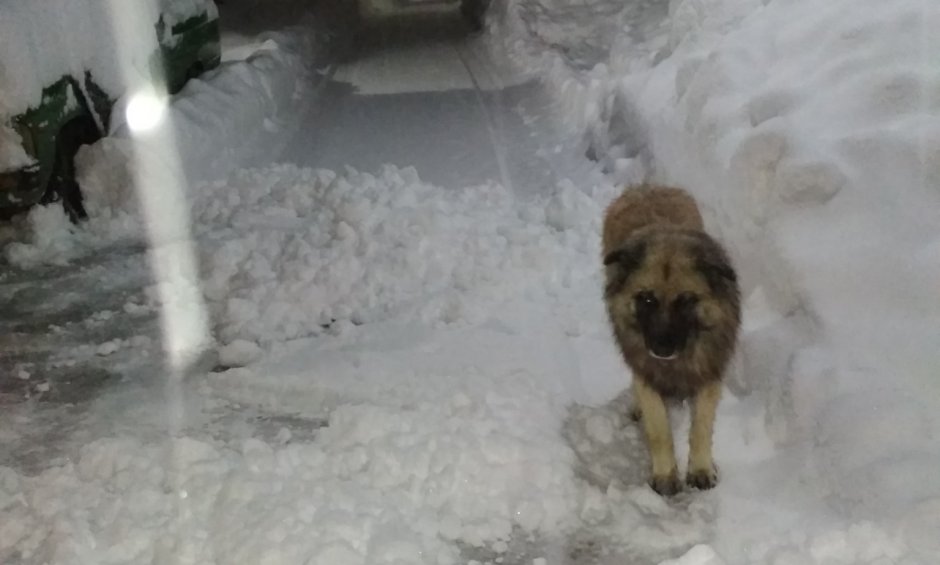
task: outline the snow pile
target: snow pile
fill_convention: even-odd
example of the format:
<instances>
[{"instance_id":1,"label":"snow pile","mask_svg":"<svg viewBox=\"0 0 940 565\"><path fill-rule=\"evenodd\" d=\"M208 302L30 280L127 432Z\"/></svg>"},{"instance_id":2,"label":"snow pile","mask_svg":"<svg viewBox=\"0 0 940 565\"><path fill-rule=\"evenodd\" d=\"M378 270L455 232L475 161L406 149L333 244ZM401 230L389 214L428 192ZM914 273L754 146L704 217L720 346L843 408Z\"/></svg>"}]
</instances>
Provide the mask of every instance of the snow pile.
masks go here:
<instances>
[{"instance_id":1,"label":"snow pile","mask_svg":"<svg viewBox=\"0 0 940 565\"><path fill-rule=\"evenodd\" d=\"M938 273L935 250L940 237L940 198L935 188L940 180L940 95L940 74L927 55L938 42L929 31L940 24L940 7L915 1L886 4L833 1L821 9L812 2L776 1L746 19L715 48L704 53L684 44L636 90L636 103L650 124L649 142L665 178L692 187L713 210L725 240L729 240L780 316L808 317L823 344L806 344L804 335L786 343L787 368L772 374L749 370L755 389L770 393L772 422L783 424L788 440L815 442L814 461L832 493L848 506L866 514L904 511L930 497L940 497L940 482L933 471L940 462L936 406L915 392L932 387L940 360L933 345L940 308L936 296Z\"/></svg>"},{"instance_id":2,"label":"snow pile","mask_svg":"<svg viewBox=\"0 0 940 565\"><path fill-rule=\"evenodd\" d=\"M142 445L130 440L104 439L85 445L72 463L29 478L0 467L0 558L19 555L25 562L195 563L428 564L459 562L457 545L503 547L517 526L531 533L563 531L577 513L579 494L571 475L571 455L554 429L560 409L528 374L438 376L410 389L406 405L347 404L337 407L311 443L290 443L291 433L282 431L272 443L252 438L232 448L190 438L175 439L163 446Z\"/></svg>"},{"instance_id":3,"label":"snow pile","mask_svg":"<svg viewBox=\"0 0 940 565\"><path fill-rule=\"evenodd\" d=\"M690 188L702 202L710 227L730 247L741 270L751 319L742 346L746 387L765 405L769 432L806 458L805 479L851 520L877 519L928 555L938 551L936 539L925 531L940 531L940 515L932 514L940 500L940 425L936 395L925 394L936 387L938 301L940 222L940 94L940 71L931 56L939 47L940 5L918 1L837 0L824 5L808 0L733 1L686 0L669 3L668 24L637 46L628 32L611 41L609 57L584 72L556 57L525 58L525 50L542 43L541 35L519 27L510 43L519 61L544 75L569 111L571 123L587 134L600 161L638 155L649 159L658 179ZM836 543L793 562L866 561L867 555L852 553L852 540ZM534 2L507 2L494 26L512 25ZM731 563L741 559L738 549L727 553ZM656 10L655 3L624 9Z\"/></svg>"},{"instance_id":4,"label":"snow pile","mask_svg":"<svg viewBox=\"0 0 940 565\"><path fill-rule=\"evenodd\" d=\"M219 337L226 342L236 339L269 342L294 338L390 318L415 315L425 321L447 323L482 320L494 304L529 288L550 289L596 273L597 238L588 226L596 227L601 211L593 199L567 184L540 205L517 206L507 189L497 184L448 190L422 183L414 170L386 166L376 175L349 170L343 175L285 165L268 169L240 171L229 181L201 191L195 209L196 235L204 263L206 296L216 315Z\"/></svg>"},{"instance_id":5,"label":"snow pile","mask_svg":"<svg viewBox=\"0 0 940 565\"><path fill-rule=\"evenodd\" d=\"M236 171L229 180L198 185L187 197L193 224L194 244L202 263L202 288L210 307L218 338L225 344L241 339L264 344L327 332L340 333L349 327L393 318L418 319L431 324L469 323L484 320L499 303L524 292L549 293L598 274L598 239L596 235L606 192L590 195L565 182L533 202L518 203L506 188L496 183L459 189L444 189L421 182L414 170L387 166L375 175L349 170L344 174L285 165ZM78 228L70 225L59 207L39 207L20 219L21 230L34 233L31 243L11 242L4 249L7 260L24 267L46 262L63 263L105 243L142 238L143 223L135 210L137 198L132 191L95 190L134 183L125 161L97 159L83 178L91 221ZM130 147L121 140L105 139L83 155L83 159L104 154L125 155ZM245 355L233 348L230 356L234 365L244 364Z\"/></svg>"},{"instance_id":6,"label":"snow pile","mask_svg":"<svg viewBox=\"0 0 940 565\"><path fill-rule=\"evenodd\" d=\"M40 206L26 216L20 218L0 234L0 241L8 238L12 239L20 235L25 231L35 234L30 245L15 241L10 242L4 249L5 256L11 263L23 266L30 266L42 263L47 263L64 265L69 262L64 258L76 255L82 237L70 222L62 206Z\"/></svg>"}]
</instances>

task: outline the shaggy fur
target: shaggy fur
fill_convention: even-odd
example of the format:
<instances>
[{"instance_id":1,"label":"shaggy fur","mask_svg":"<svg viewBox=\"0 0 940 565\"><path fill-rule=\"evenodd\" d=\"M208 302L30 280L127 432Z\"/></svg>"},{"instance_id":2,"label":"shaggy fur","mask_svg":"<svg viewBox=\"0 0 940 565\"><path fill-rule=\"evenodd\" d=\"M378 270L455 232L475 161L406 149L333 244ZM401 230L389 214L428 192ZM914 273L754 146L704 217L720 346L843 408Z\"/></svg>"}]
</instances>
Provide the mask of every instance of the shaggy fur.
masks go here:
<instances>
[{"instance_id":1,"label":"shaggy fur","mask_svg":"<svg viewBox=\"0 0 940 565\"><path fill-rule=\"evenodd\" d=\"M606 271L605 302L615 338L633 374L634 416L642 420L652 459L652 487L662 495L675 494L680 488L666 401L689 401L693 410L687 483L695 488L710 489L717 483L717 470L712 459L712 435L714 416L721 393L721 380L735 347L740 324L740 302L736 274L724 249L703 230L703 222L696 203L686 191L676 188L646 185L629 188L606 210L603 229L603 248Z\"/></svg>"}]
</instances>

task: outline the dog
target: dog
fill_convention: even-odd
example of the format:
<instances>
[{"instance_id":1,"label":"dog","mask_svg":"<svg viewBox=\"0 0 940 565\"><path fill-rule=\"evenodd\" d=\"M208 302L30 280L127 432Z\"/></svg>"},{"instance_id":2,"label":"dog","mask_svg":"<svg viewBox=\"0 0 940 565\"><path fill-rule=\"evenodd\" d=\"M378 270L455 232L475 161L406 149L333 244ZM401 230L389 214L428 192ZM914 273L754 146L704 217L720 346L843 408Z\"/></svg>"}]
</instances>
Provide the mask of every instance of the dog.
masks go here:
<instances>
[{"instance_id":1,"label":"dog","mask_svg":"<svg viewBox=\"0 0 940 565\"><path fill-rule=\"evenodd\" d=\"M604 299L614 337L633 375L631 416L642 423L652 461L651 487L662 496L674 495L683 488L678 476L667 403L689 401L692 413L689 456L686 483L696 489L712 489L718 482L718 472L712 457L713 424L722 389L722 378L735 349L740 327L740 293L736 273L724 248L705 232L702 217L694 198L684 189L646 184L628 188L605 210L602 239L605 280Z\"/></svg>"}]
</instances>

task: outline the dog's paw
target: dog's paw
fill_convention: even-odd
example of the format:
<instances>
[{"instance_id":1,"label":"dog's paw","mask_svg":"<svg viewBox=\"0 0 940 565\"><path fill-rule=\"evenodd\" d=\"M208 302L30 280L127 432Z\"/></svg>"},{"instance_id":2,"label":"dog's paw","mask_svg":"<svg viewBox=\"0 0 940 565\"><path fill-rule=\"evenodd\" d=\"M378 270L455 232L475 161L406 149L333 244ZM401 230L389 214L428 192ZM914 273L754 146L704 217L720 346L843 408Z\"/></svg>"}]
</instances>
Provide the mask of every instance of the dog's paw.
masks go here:
<instances>
[{"instance_id":1,"label":"dog's paw","mask_svg":"<svg viewBox=\"0 0 940 565\"><path fill-rule=\"evenodd\" d=\"M674 470L671 474L667 475L659 476L654 475L649 482L651 488L656 492L662 496L672 496L678 493L682 490L682 484L678 477L678 473Z\"/></svg>"},{"instance_id":2,"label":"dog's paw","mask_svg":"<svg viewBox=\"0 0 940 565\"><path fill-rule=\"evenodd\" d=\"M701 469L689 470L686 477L686 483L691 487L700 490L706 490L714 488L718 482L718 476L717 469L713 468L709 469Z\"/></svg>"}]
</instances>

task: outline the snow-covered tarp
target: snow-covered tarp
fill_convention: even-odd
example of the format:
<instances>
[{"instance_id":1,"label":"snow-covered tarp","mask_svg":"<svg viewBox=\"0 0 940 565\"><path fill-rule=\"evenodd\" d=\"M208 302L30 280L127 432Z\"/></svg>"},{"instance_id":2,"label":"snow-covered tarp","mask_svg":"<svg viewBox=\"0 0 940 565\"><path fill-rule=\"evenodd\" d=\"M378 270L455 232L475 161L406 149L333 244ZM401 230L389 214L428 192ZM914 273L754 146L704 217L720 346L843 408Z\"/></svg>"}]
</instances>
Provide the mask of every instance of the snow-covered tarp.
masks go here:
<instances>
[{"instance_id":1,"label":"snow-covered tarp","mask_svg":"<svg viewBox=\"0 0 940 565\"><path fill-rule=\"evenodd\" d=\"M182 91L173 97L166 122L175 145L170 148L150 147L145 143L132 140L125 118L126 98L118 100L112 118L110 135L94 145L82 147L77 154L78 179L92 220L79 229L70 225L60 206L36 207L30 213L16 217L7 230L0 230L0 240L6 260L22 266L50 263L62 264L117 241L138 241L145 237L132 171L137 154L149 155L168 150L179 158L183 185L192 186L222 174L257 144L275 150L285 142L287 116L304 96L313 96L309 86L323 79L319 76L311 78L307 64L315 64L327 54L327 34L305 29L303 33L273 31L249 37L241 36L229 41L223 34L223 58L238 62L189 81Z\"/></svg>"},{"instance_id":2,"label":"snow-covered tarp","mask_svg":"<svg viewBox=\"0 0 940 565\"><path fill-rule=\"evenodd\" d=\"M218 14L214 3L206 0L165 0L136 2L132 5L111 0L47 0L40 2L24 2L16 0L0 0L0 128L11 117L41 103L42 90L65 76L83 78L88 71L97 85L112 97L119 97L134 79L127 74L132 73L146 80L149 76L151 59L157 47L155 25L161 15L170 26L191 17L205 13L214 19ZM22 150L21 143L0 131L0 170L13 169L21 160L12 160ZM147 30L126 28L147 25ZM128 6L132 6L133 17L128 17Z\"/></svg>"},{"instance_id":3,"label":"snow-covered tarp","mask_svg":"<svg viewBox=\"0 0 940 565\"><path fill-rule=\"evenodd\" d=\"M152 34L138 32L127 34L115 27L127 22L119 21L124 11L109 1L77 0L51 0L40 2L22 2L14 0L2 0L0 6L0 116L15 115L40 102L41 90L66 75L81 77L89 70L98 85L113 96L120 95L128 79L122 74L129 66L145 73L156 44L155 30ZM204 0L161 0L135 3L136 21L155 25L162 13L169 24L206 12L213 17L217 16L215 5ZM117 41L119 36L136 37L137 41Z\"/></svg>"}]
</instances>

